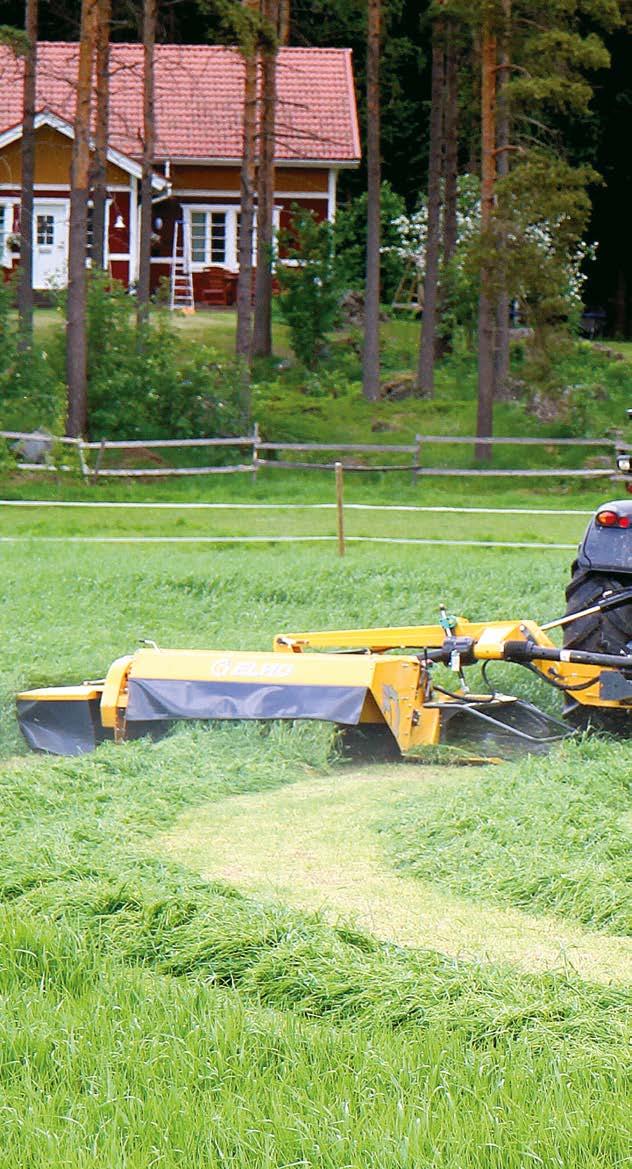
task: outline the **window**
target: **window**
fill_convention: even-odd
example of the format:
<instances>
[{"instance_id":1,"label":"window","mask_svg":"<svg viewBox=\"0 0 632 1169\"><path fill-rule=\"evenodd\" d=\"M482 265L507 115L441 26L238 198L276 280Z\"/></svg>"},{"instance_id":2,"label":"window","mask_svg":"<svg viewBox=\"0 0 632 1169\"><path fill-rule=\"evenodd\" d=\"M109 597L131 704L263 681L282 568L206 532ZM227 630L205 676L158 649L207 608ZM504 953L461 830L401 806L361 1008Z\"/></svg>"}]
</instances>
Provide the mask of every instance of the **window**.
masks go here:
<instances>
[{"instance_id":1,"label":"window","mask_svg":"<svg viewBox=\"0 0 632 1169\"><path fill-rule=\"evenodd\" d=\"M233 272L238 272L238 255L240 224L241 215L237 204L227 205L193 205L183 206L185 229L190 241L190 253L191 263L194 270L216 265ZM274 211L274 227L278 232L280 215L280 208L276 207ZM253 261L256 253L256 215L253 237Z\"/></svg>"},{"instance_id":2,"label":"window","mask_svg":"<svg viewBox=\"0 0 632 1169\"><path fill-rule=\"evenodd\" d=\"M53 214L38 214L36 218L36 240L37 246L49 247L54 245L55 227L55 219Z\"/></svg>"},{"instance_id":3,"label":"window","mask_svg":"<svg viewBox=\"0 0 632 1169\"><path fill-rule=\"evenodd\" d=\"M200 264L206 264L207 215L206 212L191 212L191 259L193 263Z\"/></svg>"},{"instance_id":4,"label":"window","mask_svg":"<svg viewBox=\"0 0 632 1169\"><path fill-rule=\"evenodd\" d=\"M222 265L226 263L227 255L227 213L223 211L191 211L191 263L203 265L216 264Z\"/></svg>"}]
</instances>

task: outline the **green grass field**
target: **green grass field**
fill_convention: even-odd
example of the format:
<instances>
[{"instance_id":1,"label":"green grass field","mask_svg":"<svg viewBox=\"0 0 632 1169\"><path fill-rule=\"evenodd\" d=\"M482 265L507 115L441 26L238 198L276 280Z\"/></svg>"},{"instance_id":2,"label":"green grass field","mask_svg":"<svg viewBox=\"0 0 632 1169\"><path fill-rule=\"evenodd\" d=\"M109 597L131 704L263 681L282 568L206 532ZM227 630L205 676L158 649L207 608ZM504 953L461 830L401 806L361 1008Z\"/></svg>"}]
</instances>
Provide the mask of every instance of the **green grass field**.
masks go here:
<instances>
[{"instance_id":1,"label":"green grass field","mask_svg":"<svg viewBox=\"0 0 632 1169\"><path fill-rule=\"evenodd\" d=\"M27 754L15 727L12 696L22 687L102 676L110 662L146 636L172 646L267 648L278 630L412 622L435 617L439 600L475 619L510 615L544 617L560 612L571 552L352 544L342 561L331 544L228 546L205 544L48 544L31 535L204 534L252 529L253 513L38 512L0 509L1 535L28 538L0 545L0 605L3 639L0 703L0 887L3 907L0 919L0 1168L5 1169L177 1169L419 1169L622 1168L630 1164L631 896L628 746L604 740L571 744L550 755L484 769L417 763L388 767L339 760L328 728L317 725L185 727L159 744L106 745L90 757L56 760ZM407 535L441 531L576 540L583 518L445 517L445 513L358 513L348 520L353 530L395 529ZM257 530L266 536L333 527L332 512L256 513ZM507 490L502 503L589 509L600 500L595 484L566 494ZM288 500L287 483L205 483L203 499ZM193 498L193 485L131 489L121 484L98 493L99 499ZM331 476L291 486L293 503L330 500ZM349 486L351 500L387 503L393 481ZM543 704L557 702L516 671L506 681ZM2 493L37 495L43 485L8 482ZM401 480L394 502L419 501L419 492ZM55 489L81 499L90 490L79 484ZM442 484L424 500L448 503Z\"/></svg>"}]
</instances>

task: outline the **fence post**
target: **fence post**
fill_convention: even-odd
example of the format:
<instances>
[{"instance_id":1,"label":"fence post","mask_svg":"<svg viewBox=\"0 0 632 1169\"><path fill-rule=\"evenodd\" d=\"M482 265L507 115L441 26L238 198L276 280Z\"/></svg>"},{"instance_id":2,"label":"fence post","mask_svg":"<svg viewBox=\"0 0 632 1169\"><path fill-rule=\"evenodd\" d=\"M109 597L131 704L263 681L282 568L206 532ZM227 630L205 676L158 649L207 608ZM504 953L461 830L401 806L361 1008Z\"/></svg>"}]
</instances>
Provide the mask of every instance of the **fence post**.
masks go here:
<instances>
[{"instance_id":1,"label":"fence post","mask_svg":"<svg viewBox=\"0 0 632 1169\"><path fill-rule=\"evenodd\" d=\"M343 557L345 553L344 518L343 483L343 467L341 462L335 462L335 469L336 496L337 510L337 529L338 551L339 556Z\"/></svg>"},{"instance_id":2,"label":"fence post","mask_svg":"<svg viewBox=\"0 0 632 1169\"><path fill-rule=\"evenodd\" d=\"M97 455L93 472L93 480L95 484L97 482L101 465L103 460L103 456L106 448L106 439L102 437Z\"/></svg>"},{"instance_id":3,"label":"fence post","mask_svg":"<svg viewBox=\"0 0 632 1169\"><path fill-rule=\"evenodd\" d=\"M418 471L421 465L421 454L422 450L421 435L416 434L415 439L415 450L413 454L412 482L414 486L417 484L418 478Z\"/></svg>"},{"instance_id":4,"label":"fence post","mask_svg":"<svg viewBox=\"0 0 632 1169\"><path fill-rule=\"evenodd\" d=\"M89 477L89 468L85 458L83 442L80 437L77 441L77 449L81 472L84 479Z\"/></svg>"},{"instance_id":5,"label":"fence post","mask_svg":"<svg viewBox=\"0 0 632 1169\"><path fill-rule=\"evenodd\" d=\"M259 446L260 440L259 425L256 421L253 428L252 464L252 468L253 482L256 482L259 465Z\"/></svg>"}]
</instances>

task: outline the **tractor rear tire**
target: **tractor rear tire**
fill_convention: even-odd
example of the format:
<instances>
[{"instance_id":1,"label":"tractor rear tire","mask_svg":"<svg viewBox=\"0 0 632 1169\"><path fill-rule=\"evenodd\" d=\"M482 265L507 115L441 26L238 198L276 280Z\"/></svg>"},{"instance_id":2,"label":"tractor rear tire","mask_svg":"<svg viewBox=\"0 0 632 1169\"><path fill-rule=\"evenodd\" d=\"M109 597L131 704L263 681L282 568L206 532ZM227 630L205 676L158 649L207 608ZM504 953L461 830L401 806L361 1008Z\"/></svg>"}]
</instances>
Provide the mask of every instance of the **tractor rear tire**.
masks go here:
<instances>
[{"instance_id":1,"label":"tractor rear tire","mask_svg":"<svg viewBox=\"0 0 632 1169\"><path fill-rule=\"evenodd\" d=\"M596 613L576 621L564 627L564 648L615 654L623 650L629 653L632 649L632 603L604 613ZM571 693L565 696L564 718L576 728L601 730L620 737L632 737L632 713L622 710L593 707L581 704ZM606 593L619 591L630 586L630 579L621 579L579 568L575 562L572 568L572 578L566 590L567 615L589 607L601 599Z\"/></svg>"}]
</instances>

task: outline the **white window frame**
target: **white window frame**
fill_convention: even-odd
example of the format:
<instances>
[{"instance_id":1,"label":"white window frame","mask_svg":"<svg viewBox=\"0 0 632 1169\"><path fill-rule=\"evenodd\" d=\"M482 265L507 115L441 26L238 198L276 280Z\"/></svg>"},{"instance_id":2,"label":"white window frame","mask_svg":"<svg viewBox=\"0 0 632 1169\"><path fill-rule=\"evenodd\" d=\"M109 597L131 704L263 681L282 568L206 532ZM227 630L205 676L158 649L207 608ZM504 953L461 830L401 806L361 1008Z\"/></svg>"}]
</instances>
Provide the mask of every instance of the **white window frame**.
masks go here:
<instances>
[{"instance_id":1,"label":"white window frame","mask_svg":"<svg viewBox=\"0 0 632 1169\"><path fill-rule=\"evenodd\" d=\"M237 217L242 207L238 204L198 203L188 203L182 205L187 235L190 242L192 235L192 213L222 213L226 214L225 259L223 263L215 262L210 259L210 231L207 227L207 249L208 257L204 262L191 260L191 271L202 271L210 267L220 267L233 272L237 272L239 268L237 248ZM281 207L275 206L273 212L273 223L274 235L278 233L280 226ZM253 237L253 262L256 262L256 222Z\"/></svg>"},{"instance_id":2,"label":"white window frame","mask_svg":"<svg viewBox=\"0 0 632 1169\"><path fill-rule=\"evenodd\" d=\"M15 207L19 200L14 197L5 197L0 199L0 206L4 211L4 237L0 251L0 267L12 268L14 260L14 253L10 252L7 246L6 241L8 236L14 234L15 228Z\"/></svg>"},{"instance_id":3,"label":"white window frame","mask_svg":"<svg viewBox=\"0 0 632 1169\"><path fill-rule=\"evenodd\" d=\"M238 205L211 204L207 203L203 204L192 203L184 205L183 209L186 225L187 236L190 242L192 238L192 213L199 213L207 215L214 213L225 214L225 258L223 262L212 261L210 254L211 242L210 229L207 225L206 241L207 255L204 261L191 260L191 271L201 271L210 267L220 267L233 271L237 270L236 238Z\"/></svg>"}]
</instances>

